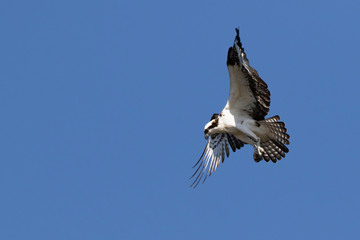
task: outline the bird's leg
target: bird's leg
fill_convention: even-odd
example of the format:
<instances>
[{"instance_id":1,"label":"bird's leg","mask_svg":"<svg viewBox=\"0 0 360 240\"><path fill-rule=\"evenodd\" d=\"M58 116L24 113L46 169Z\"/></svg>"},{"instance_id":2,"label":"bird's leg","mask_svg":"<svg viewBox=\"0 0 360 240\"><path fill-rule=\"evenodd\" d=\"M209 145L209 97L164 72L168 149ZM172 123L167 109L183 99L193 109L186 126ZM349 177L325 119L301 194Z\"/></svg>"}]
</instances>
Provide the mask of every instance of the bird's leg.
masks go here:
<instances>
[{"instance_id":1,"label":"bird's leg","mask_svg":"<svg viewBox=\"0 0 360 240\"><path fill-rule=\"evenodd\" d=\"M249 139L251 143L254 147L254 155L262 156L262 154L264 151L264 150L260 145L260 138L256 136L254 132L253 132L247 127L242 122L238 127Z\"/></svg>"},{"instance_id":2,"label":"bird's leg","mask_svg":"<svg viewBox=\"0 0 360 240\"><path fill-rule=\"evenodd\" d=\"M257 138L254 144L254 148L256 148L253 150L257 151L257 154L262 156L263 152L264 154L264 150L260 145L260 138Z\"/></svg>"},{"instance_id":3,"label":"bird's leg","mask_svg":"<svg viewBox=\"0 0 360 240\"><path fill-rule=\"evenodd\" d=\"M256 162L258 162L262 160L263 158L263 153L265 152L263 148L260 145L260 138L257 138L254 144L254 152L253 157Z\"/></svg>"}]
</instances>

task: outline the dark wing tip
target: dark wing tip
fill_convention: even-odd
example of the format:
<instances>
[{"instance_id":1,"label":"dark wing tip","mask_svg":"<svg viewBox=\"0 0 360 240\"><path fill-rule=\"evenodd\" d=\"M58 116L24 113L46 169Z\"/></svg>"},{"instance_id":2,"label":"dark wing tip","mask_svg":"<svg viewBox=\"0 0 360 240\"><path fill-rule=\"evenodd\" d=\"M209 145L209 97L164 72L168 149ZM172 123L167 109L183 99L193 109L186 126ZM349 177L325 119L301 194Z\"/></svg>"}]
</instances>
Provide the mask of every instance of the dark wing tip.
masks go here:
<instances>
[{"instance_id":1,"label":"dark wing tip","mask_svg":"<svg viewBox=\"0 0 360 240\"><path fill-rule=\"evenodd\" d=\"M241 45L241 43L239 33L239 28L235 28L236 32L235 42L236 42Z\"/></svg>"},{"instance_id":2,"label":"dark wing tip","mask_svg":"<svg viewBox=\"0 0 360 240\"><path fill-rule=\"evenodd\" d=\"M240 40L239 31L239 27L237 27L236 29L235 27L236 33L236 35L234 44L237 44L242 51L244 52L244 47L243 49L242 44Z\"/></svg>"}]
</instances>

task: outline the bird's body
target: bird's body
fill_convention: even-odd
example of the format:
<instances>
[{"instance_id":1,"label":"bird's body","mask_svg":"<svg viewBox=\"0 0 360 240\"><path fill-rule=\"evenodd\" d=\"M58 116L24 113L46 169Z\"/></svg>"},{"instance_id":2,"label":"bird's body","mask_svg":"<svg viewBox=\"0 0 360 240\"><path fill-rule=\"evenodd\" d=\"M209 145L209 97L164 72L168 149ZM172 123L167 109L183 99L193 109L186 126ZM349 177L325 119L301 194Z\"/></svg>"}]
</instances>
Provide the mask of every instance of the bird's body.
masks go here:
<instances>
[{"instance_id":1,"label":"bird's body","mask_svg":"<svg viewBox=\"0 0 360 240\"><path fill-rule=\"evenodd\" d=\"M194 166L199 165L193 177L198 173L193 185L196 186L205 174L204 182L206 177L216 170L220 163L224 161L225 155L229 158L229 145L234 152L244 146L244 144L251 144L254 148L254 159L257 163L262 160L275 162L283 157L289 150L285 145L289 144L287 130L284 123L279 121L280 117L276 116L266 119L265 118L269 111L270 103L270 93L267 85L259 76L256 70L251 67L241 44L238 29L236 29L237 34L233 46L229 48L227 60L227 64L230 80L230 91L229 98L224 108L220 114L214 114L209 122L205 125L204 134L208 142L204 151L198 162Z\"/></svg>"}]
</instances>

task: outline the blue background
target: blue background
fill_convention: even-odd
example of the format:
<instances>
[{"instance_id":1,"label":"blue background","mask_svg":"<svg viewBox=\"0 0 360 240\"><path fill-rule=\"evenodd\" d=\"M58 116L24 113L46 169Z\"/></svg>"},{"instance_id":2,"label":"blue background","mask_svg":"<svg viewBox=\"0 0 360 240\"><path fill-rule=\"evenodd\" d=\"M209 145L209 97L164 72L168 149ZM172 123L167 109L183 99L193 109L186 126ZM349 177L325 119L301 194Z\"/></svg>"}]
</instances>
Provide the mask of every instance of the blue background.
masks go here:
<instances>
[{"instance_id":1,"label":"blue background","mask_svg":"<svg viewBox=\"0 0 360 240\"><path fill-rule=\"evenodd\" d=\"M358 152L359 120L359 21L360 3L356 1L103 1L4 1L0 2L0 105L1 115L0 136L1 156L0 179L0 239L360 239L359 180L360 161ZM239 26L244 47L251 64L268 84L272 95L272 103L269 116L279 114L286 123L291 136L290 153L278 163L253 162L252 148L248 146L231 155L206 182L194 190L189 187L194 164L205 147L203 128L213 114L221 111L227 100L229 89L226 54L235 36L234 28Z\"/></svg>"}]
</instances>

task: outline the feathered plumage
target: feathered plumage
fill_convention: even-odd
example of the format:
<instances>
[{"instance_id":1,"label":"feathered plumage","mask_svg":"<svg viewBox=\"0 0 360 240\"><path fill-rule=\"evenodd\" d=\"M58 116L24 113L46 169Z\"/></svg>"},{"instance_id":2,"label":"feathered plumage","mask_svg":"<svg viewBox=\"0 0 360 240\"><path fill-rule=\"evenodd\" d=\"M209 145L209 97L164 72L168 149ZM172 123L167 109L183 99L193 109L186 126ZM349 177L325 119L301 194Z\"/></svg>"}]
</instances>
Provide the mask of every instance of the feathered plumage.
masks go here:
<instances>
[{"instance_id":1,"label":"feathered plumage","mask_svg":"<svg viewBox=\"0 0 360 240\"><path fill-rule=\"evenodd\" d=\"M285 145L289 145L287 130L284 122L280 122L280 117L276 116L266 119L265 118L269 111L270 105L270 92L266 83L260 77L256 70L250 66L239 36L239 30L236 28L236 35L233 46L228 49L227 66L229 71L230 83L230 91L229 98L224 108L220 114L213 114L210 122L205 125L204 132L205 137L208 141L204 151L197 163L193 166L198 168L191 178L196 178L191 186L196 187L201 180L204 182L208 176L215 172L220 163L224 161L225 157L230 157L229 145L233 152L245 145L243 144L251 144L254 148L254 159L257 163L262 160L275 162L285 157L285 155L289 150Z\"/></svg>"}]
</instances>

